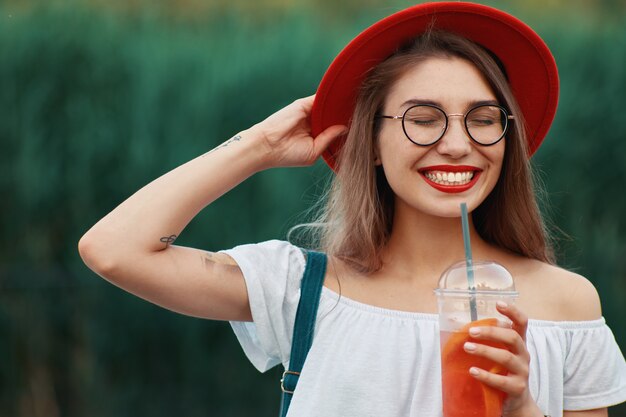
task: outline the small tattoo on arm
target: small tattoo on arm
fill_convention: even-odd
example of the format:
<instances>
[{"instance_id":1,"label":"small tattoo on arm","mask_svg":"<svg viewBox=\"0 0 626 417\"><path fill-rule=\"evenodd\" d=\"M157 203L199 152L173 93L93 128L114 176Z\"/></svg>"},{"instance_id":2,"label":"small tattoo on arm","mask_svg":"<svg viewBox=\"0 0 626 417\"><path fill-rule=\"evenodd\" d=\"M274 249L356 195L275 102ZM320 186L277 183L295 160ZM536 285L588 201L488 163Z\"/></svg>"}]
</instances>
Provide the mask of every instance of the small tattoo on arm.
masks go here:
<instances>
[{"instance_id":1,"label":"small tattoo on arm","mask_svg":"<svg viewBox=\"0 0 626 417\"><path fill-rule=\"evenodd\" d=\"M171 235L169 236L160 238L160 241L166 244L164 249L165 249L172 243L176 240L177 236L178 235Z\"/></svg>"},{"instance_id":2,"label":"small tattoo on arm","mask_svg":"<svg viewBox=\"0 0 626 417\"><path fill-rule=\"evenodd\" d=\"M243 138L239 135L237 135L229 139L225 142L218 146L212 150L207 153L209 153L213 152L219 149L227 146L234 142L239 141Z\"/></svg>"}]
</instances>

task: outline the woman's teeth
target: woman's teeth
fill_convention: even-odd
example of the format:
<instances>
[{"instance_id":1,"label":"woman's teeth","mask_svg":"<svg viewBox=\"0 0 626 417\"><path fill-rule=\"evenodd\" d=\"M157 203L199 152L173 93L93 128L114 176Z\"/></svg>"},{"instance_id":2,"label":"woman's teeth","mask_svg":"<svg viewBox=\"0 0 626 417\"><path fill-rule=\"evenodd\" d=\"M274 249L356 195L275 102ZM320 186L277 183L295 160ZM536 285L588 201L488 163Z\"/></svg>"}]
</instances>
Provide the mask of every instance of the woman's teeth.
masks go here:
<instances>
[{"instance_id":1,"label":"woman's teeth","mask_svg":"<svg viewBox=\"0 0 626 417\"><path fill-rule=\"evenodd\" d=\"M433 171L425 172L424 171L424 175L430 180L438 184L443 185L463 185L469 183L472 179L474 175L474 171L464 172L455 172Z\"/></svg>"}]
</instances>

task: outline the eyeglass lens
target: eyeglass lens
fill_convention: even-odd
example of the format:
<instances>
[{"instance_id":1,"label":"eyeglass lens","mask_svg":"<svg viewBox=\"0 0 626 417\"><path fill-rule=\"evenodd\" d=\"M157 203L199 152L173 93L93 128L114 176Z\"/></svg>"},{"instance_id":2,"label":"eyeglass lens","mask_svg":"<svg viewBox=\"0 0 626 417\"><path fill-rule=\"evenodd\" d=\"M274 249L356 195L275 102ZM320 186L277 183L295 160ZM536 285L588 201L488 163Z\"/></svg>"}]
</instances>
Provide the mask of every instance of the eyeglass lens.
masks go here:
<instances>
[{"instance_id":1,"label":"eyeglass lens","mask_svg":"<svg viewBox=\"0 0 626 417\"><path fill-rule=\"evenodd\" d=\"M405 112L403 119L403 128L410 140L421 145L426 145L434 143L442 137L446 129L446 115L441 109L427 105L418 105L410 108ZM464 124L467 132L474 141L484 145L490 145L498 141L503 135L507 126L507 113L501 108L496 106L484 105L471 109L465 116Z\"/></svg>"}]
</instances>

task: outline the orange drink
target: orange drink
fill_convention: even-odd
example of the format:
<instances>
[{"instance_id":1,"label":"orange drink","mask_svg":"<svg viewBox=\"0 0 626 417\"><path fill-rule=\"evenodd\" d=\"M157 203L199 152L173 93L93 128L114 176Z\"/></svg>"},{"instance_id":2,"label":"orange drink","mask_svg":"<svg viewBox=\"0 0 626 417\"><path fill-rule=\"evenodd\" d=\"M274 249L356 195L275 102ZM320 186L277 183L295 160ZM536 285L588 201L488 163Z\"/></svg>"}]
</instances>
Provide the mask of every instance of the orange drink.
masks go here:
<instances>
[{"instance_id":1,"label":"orange drink","mask_svg":"<svg viewBox=\"0 0 626 417\"><path fill-rule=\"evenodd\" d=\"M470 367L475 366L493 373L505 374L506 370L499 365L484 358L466 353L463 347L466 341L471 341L468 331L471 326L490 326L497 325L497 318L488 318L466 324L464 327L455 332L441 332L441 353L443 408L443 417L500 417L502 412L502 405L504 398L503 392L483 384L469 374ZM479 341L479 343L505 349L504 345L491 342Z\"/></svg>"},{"instance_id":2,"label":"orange drink","mask_svg":"<svg viewBox=\"0 0 626 417\"><path fill-rule=\"evenodd\" d=\"M500 417L505 394L480 382L468 372L472 366L490 372L504 375L507 371L496 363L474 354L467 353L464 349L464 344L469 341L480 344L506 349L505 345L481 340L474 340L469 335L469 328L483 326L510 326L511 321L496 309L497 300L512 304L517 295L512 277L503 266L494 262L478 261L469 267L473 276L473 287L468 288L468 266L463 262L454 264L444 272L435 291L438 303L441 357L443 417Z\"/></svg>"}]
</instances>

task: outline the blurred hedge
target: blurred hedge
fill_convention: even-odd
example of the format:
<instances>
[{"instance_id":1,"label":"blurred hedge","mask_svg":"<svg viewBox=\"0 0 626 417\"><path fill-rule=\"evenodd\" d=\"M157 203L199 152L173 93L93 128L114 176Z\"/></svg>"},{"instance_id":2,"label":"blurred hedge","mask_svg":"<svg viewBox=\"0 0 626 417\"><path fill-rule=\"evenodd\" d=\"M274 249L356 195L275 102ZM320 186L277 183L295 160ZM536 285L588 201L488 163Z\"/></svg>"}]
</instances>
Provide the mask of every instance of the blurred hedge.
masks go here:
<instances>
[{"instance_id":1,"label":"blurred hedge","mask_svg":"<svg viewBox=\"0 0 626 417\"><path fill-rule=\"evenodd\" d=\"M167 21L157 15L128 16L79 8L38 8L8 17L8 9L0 7L0 108L3 112L0 127L0 194L3 198L0 230L0 416L114 416L149 415L274 416L278 410L278 368L260 376L245 359L226 324L181 317L143 302L96 278L78 259L76 245L83 232L138 188L165 172L211 148L299 96L312 94L332 57L349 38L376 18L366 14L354 15L350 26L328 25L314 13L296 9L275 20L245 23L227 11L210 17L204 24ZM555 224L572 237L561 245L560 262L590 278L600 291L606 317L622 347L626 347L624 294L626 283L626 196L626 123L621 112L626 106L626 33L618 24L610 27L535 18L559 62L562 80L561 104L554 128L533 161L543 173ZM321 163L310 169L268 171L254 177L202 212L183 233L177 243L215 250L243 243L282 237L319 193L330 172ZM380 7L377 18L390 12Z\"/></svg>"}]
</instances>

